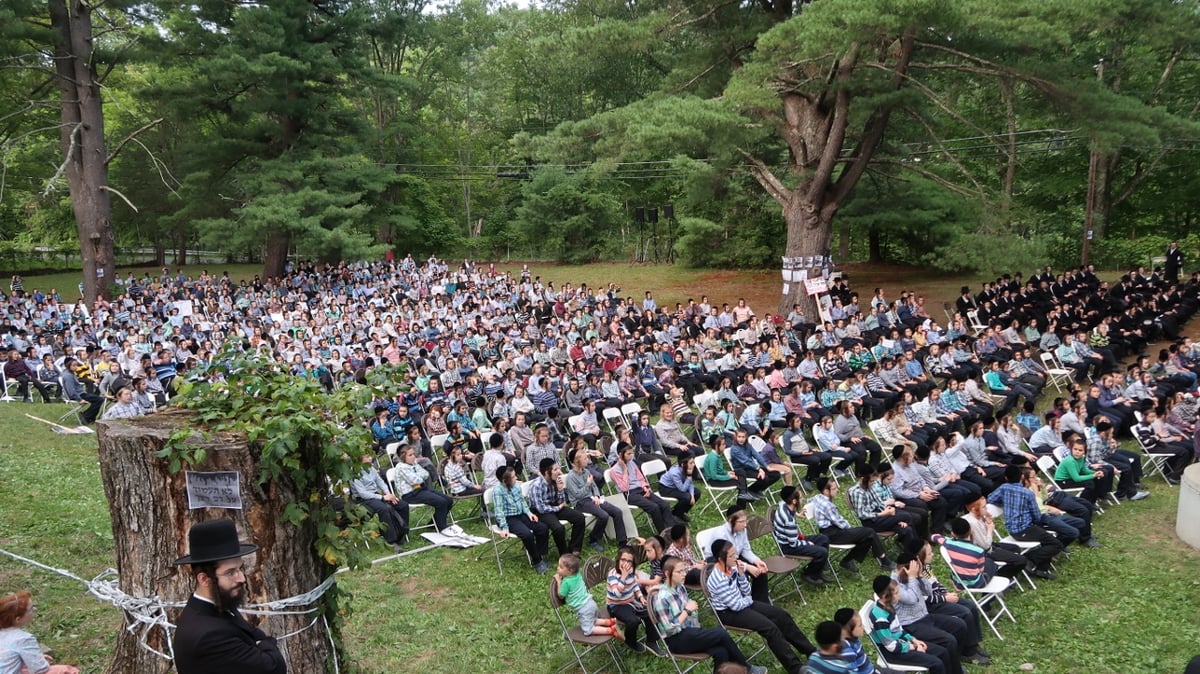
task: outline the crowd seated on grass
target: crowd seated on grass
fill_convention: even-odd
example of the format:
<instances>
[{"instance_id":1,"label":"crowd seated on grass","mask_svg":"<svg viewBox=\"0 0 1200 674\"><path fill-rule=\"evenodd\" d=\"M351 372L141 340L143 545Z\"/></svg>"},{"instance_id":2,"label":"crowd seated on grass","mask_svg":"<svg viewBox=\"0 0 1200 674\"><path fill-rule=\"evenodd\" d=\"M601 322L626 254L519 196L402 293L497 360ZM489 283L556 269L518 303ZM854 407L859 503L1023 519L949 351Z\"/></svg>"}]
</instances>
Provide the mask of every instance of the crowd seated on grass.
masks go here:
<instances>
[{"instance_id":1,"label":"crowd seated on grass","mask_svg":"<svg viewBox=\"0 0 1200 674\"><path fill-rule=\"evenodd\" d=\"M684 581L695 581L708 550L693 552L686 522L709 510L726 513L718 579L733 579L761 614L772 613L767 569L748 543L746 509L761 501L777 505L767 524L783 554L800 557L809 585L831 587L828 567L856 574L869 552L891 576L878 579L866 626L855 612L816 632L823 657L838 651L859 661L864 627L888 659L955 673L980 651L972 629L921 631L925 622L939 622L912 602L937 603L922 579L930 542L948 541L955 581L1024 574L1048 580L1069 543L1098 546L1092 519L1109 503L1149 497L1144 478L1158 472L1172 485L1197 455L1200 346L1178 334L1200 305L1200 272L1180 284L1137 269L1109 285L1088 268L999 278L974 295L967 287L941 321L919 296L877 287L864 303L845 279L834 280L819 316L758 314L741 298L719 305L704 297L669 308L624 296L620 286L544 282L527 268L515 275L472 264L406 258L393 262L294 265L285 278L235 281L226 274L125 276L115 297L69 303L53 291L15 289L0 302L0 338L11 352L3 370L5 393L75 401L82 422L152 413L171 399L180 381L220 379L219 349L233 347L267 352L279 368L327 388L366 384L372 367L402 366L363 412L380 468L362 490L397 513L387 541L401 547L409 505L429 506L438 529L457 534L448 517L456 501L491 496L490 527L521 540L531 566L544 574L551 569L550 538L562 557L605 548L610 525L621 551L608 578L607 607L631 650L699 649L721 662L746 664L726 634L699 627ZM663 539L644 538L658 574L650 583L636 572L627 524L640 514ZM1011 542L998 543L988 503L1001 511ZM795 657L775 635L764 635L789 670ZM858 480L845 503L837 499L844 479ZM888 554L886 538L898 541L900 569ZM806 656L814 646L785 638ZM1130 437L1141 452L1118 446Z\"/></svg>"}]
</instances>

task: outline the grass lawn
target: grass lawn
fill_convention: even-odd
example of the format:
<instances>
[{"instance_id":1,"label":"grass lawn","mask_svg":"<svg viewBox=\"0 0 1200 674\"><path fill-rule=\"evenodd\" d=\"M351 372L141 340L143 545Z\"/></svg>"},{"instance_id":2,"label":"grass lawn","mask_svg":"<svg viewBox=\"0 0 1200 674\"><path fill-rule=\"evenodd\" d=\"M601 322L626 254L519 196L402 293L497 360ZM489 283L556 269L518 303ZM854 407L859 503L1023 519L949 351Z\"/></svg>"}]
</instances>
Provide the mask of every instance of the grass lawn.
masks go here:
<instances>
[{"instance_id":1,"label":"grass lawn","mask_svg":"<svg viewBox=\"0 0 1200 674\"><path fill-rule=\"evenodd\" d=\"M1200 582L1193 577L1200 555L1173 535L1178 491L1154 479L1149 500L1109 508L1094 524L1104 547L1077 551L1072 560L1059 565L1060 580L1040 582L1038 591L1011 594L1008 601L1018 623L1002 623L1003 643L988 634L984 645L994 657L991 667L970 667L971 672L1014 672L1026 662L1047 673L1178 672L1200 648L1200 627L1187 616ZM488 548L479 562L475 550L429 551L341 575L338 582L355 594L345 637L352 672L552 672L570 660L546 601L547 577L534 574L519 557L508 559L500 576ZM90 578L114 564L114 541L96 461L95 436L64 436L23 415L27 412L56 418L62 408L11 403L0 407L0 547ZM95 600L76 582L0 557L0 594L31 587L40 606L32 630L62 661L80 664L85 672L101 672L121 616ZM632 297L652 288L660 305L706 294L718 302L744 295L760 314L774 307L779 272L719 272L621 264L579 267L535 266L544 280L603 283L616 279ZM963 282L978 288L979 280L917 274L912 270L861 267L848 270L855 287L866 296L877 284L888 288L892 297L903 287L927 295L932 311L954 298ZM870 595L869 584L877 569L867 562L861 576L843 577L847 589L808 590L806 605L794 597L781 601L807 633L840 606L858 607ZM629 655L624 661L632 672L666 672L669 666L653 657ZM26 287L73 288L78 279L69 274L28 279ZM258 273L255 266L230 268L237 277ZM694 522L693 530L718 524L713 516ZM757 662L779 669L766 653ZM937 559L938 576L949 577ZM209 264L208 270L218 273L225 267Z\"/></svg>"}]
</instances>

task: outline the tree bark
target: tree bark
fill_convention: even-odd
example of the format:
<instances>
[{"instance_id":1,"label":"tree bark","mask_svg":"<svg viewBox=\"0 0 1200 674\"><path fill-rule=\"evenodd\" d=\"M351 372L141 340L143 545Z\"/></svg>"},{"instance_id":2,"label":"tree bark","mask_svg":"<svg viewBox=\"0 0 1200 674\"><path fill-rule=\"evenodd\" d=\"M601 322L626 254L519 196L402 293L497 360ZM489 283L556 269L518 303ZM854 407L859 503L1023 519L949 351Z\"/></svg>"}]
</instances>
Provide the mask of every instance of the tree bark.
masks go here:
<instances>
[{"instance_id":1,"label":"tree bark","mask_svg":"<svg viewBox=\"0 0 1200 674\"><path fill-rule=\"evenodd\" d=\"M188 567L174 567L170 562L188 552L187 533L193 523L227 516L237 523L241 539L259 545L258 552L245 558L249 591L247 603L252 604L299 595L316 587L334 570L317 557L314 544L318 535L310 520L297 525L286 523L281 515L288 504L308 499L287 478L273 479L259 485L261 452L240 437L232 436L195 441L207 450L206 459L190 469L198 471L235 471L239 473L243 510L206 509L189 511L184 471L171 475L167 460L155 457L173 432L194 426L192 413L173 410L134 420L100 422L97 426L101 472L110 510L121 591L136 597L159 597L166 601L186 601L195 587ZM330 637L319 620L314 626L280 642L291 672L325 672L331 655ZM121 627L106 674L164 674L174 669L170 662L138 646L137 638ZM247 613L246 618L276 638L305 628L315 615L255 616ZM166 636L160 629L150 633L146 642L158 651L167 652ZM178 611L169 612L173 623L178 617Z\"/></svg>"},{"instance_id":2,"label":"tree bark","mask_svg":"<svg viewBox=\"0 0 1200 674\"><path fill-rule=\"evenodd\" d=\"M871 225L868 232L869 263L874 264L879 264L883 262L881 243L881 235L879 229L876 225Z\"/></svg>"},{"instance_id":3,"label":"tree bark","mask_svg":"<svg viewBox=\"0 0 1200 674\"><path fill-rule=\"evenodd\" d=\"M287 232L275 231L269 234L263 255L263 279L278 278L283 278L285 271L291 244L291 237Z\"/></svg>"},{"instance_id":4,"label":"tree bark","mask_svg":"<svg viewBox=\"0 0 1200 674\"><path fill-rule=\"evenodd\" d=\"M800 196L802 190L796 190L795 195L783 209L787 232L785 251L786 257L816 257L829 255L833 230L832 221L835 208L824 208ZM782 295L778 309L779 313L786 316L794 305L799 305L810 321L819 322L819 314L815 299L807 294L803 283L792 283L788 293ZM808 269L809 275L820 274L820 267Z\"/></svg>"},{"instance_id":5,"label":"tree bark","mask_svg":"<svg viewBox=\"0 0 1200 674\"><path fill-rule=\"evenodd\" d=\"M90 305L107 290L115 274L114 239L110 211L107 161L102 103L92 50L91 6L80 0L48 0L49 15L57 40L54 48L56 79L60 94L60 144L80 246L85 301Z\"/></svg>"}]
</instances>

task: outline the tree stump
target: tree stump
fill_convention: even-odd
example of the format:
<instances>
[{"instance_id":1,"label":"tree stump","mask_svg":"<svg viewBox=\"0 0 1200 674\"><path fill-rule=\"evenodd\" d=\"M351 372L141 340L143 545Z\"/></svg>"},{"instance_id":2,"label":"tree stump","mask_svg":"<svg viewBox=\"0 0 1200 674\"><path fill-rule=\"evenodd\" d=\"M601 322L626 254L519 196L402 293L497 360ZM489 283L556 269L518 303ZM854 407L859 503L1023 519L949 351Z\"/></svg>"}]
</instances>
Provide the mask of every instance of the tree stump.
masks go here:
<instances>
[{"instance_id":1,"label":"tree stump","mask_svg":"<svg viewBox=\"0 0 1200 674\"><path fill-rule=\"evenodd\" d=\"M261 456L258 449L239 436L195 438L193 444L206 450L206 460L171 475L168 460L156 456L176 430L194 428L194 415L184 410L174 410L136 419L106 421L97 424L101 472L111 516L120 589L131 596L185 602L195 589L189 566L173 567L170 562L188 552L188 530L193 523L227 516L236 522L242 540L259 545L258 553L245 557L249 605L300 595L318 586L333 569L316 555L317 531L309 519L296 526L283 521L282 514L287 504L306 500L313 495L300 493L286 477L259 484ZM301 615L254 616L247 613L246 618L276 638L301 630L305 631L278 642L292 672L307 673L325 672L331 659L331 637L316 613ZM239 474L243 509L189 509L184 471L235 471ZM161 674L174 671L173 663L139 646L138 637L121 627L107 674ZM145 641L159 652L169 653L166 633L155 628ZM179 609L168 611L173 623L178 617Z\"/></svg>"}]
</instances>

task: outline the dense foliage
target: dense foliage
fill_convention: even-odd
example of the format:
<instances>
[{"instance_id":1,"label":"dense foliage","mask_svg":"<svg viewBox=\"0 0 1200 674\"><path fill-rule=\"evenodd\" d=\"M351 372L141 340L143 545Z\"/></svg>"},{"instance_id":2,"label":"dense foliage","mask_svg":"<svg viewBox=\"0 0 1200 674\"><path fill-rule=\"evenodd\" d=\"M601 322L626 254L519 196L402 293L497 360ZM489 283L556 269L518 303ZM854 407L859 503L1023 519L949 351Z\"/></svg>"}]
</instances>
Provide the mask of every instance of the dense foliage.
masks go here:
<instances>
[{"instance_id":1,"label":"dense foliage","mask_svg":"<svg viewBox=\"0 0 1200 674\"><path fill-rule=\"evenodd\" d=\"M266 273L278 273L288 252L319 259L375 257L386 251L588 261L646 254L699 266L775 266L799 217L785 216L789 198L819 204L835 258L896 261L963 270L1011 269L1012 262L1072 264L1080 257L1089 192L1093 208L1091 257L1105 266L1142 262L1193 230L1200 210L1194 162L1198 141L1200 17L1196 1L983 0L767 0L737 4L716 0L651 0L637 3L555 0L524 8L481 0L281 0L263 3L108 2L93 8L95 70L102 82L114 228L118 247L154 246L161 261L187 262L169 252L198 247L265 262ZM61 171L60 114L53 64L59 37L47 29L47 4L21 0L0 6L0 238L14 251L75 244L77 236ZM635 221L638 206L659 208L659 223ZM0 256L0 267L18 264L16 253Z\"/></svg>"}]
</instances>

